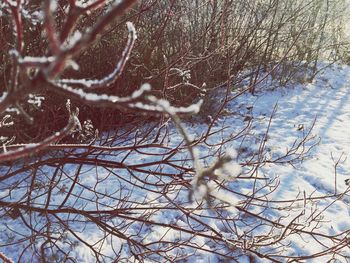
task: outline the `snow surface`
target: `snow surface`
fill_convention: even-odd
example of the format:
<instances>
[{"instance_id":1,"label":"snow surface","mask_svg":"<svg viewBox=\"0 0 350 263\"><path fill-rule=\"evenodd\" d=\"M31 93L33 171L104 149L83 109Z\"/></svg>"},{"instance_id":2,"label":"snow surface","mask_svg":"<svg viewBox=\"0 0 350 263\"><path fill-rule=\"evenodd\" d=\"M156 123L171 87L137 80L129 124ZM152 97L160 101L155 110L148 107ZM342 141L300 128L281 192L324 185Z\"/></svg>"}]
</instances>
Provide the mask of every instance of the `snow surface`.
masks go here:
<instances>
[{"instance_id":1,"label":"snow surface","mask_svg":"<svg viewBox=\"0 0 350 263\"><path fill-rule=\"evenodd\" d=\"M335 234L350 230L349 212L350 197L345 195L338 198L318 199L316 197L343 193L348 187L344 181L350 178L350 158L347 158L350 150L350 84L350 66L336 65L322 71L312 83L295 84L287 87L279 87L267 90L262 85L255 95L247 93L228 103L228 113L218 121L213 130L227 127L221 132L210 137L210 142L216 143L223 138L240 130L248 118L252 120L251 129L245 136L229 143L226 147L236 149L239 163L243 164L250 153L256 151L267 129L271 114L274 114L266 141L267 157L274 159L284 155L287 150L291 148L296 139L301 141L317 119L305 146L313 146L302 162L266 164L259 168L257 176L278 181L280 186L268 197L273 200L292 200L303 195L316 198L314 202L306 204L304 220L316 210L324 212L322 222L317 229L319 233ZM93 188L98 180L106 182L98 184L96 191L108 193L119 191L120 196L127 195L127 191L116 189L120 181L112 176L101 167L94 168L90 166L82 169L83 182L85 186ZM316 253L325 248L309 236L290 235L282 254L293 255ZM143 237L143 242L150 242L158 240L179 240L188 238L188 234L165 228L150 226L139 233L139 227L137 224L129 230ZM186 221L175 211L158 210L151 219L157 222L174 224L183 227L188 227ZM112 255L114 250L124 249L123 256L129 256L125 241L114 238L101 245L101 251ZM141 190L131 197L135 202L141 199L147 200L150 206L159 207L165 200L156 194L148 193L146 197ZM85 229L79 235L87 240L96 241L103 237L91 223L77 228ZM139 153L132 152L125 162L130 165L160 160L155 156L144 155L141 160ZM235 205L241 201L241 197L225 191L214 190L213 194L219 199ZM75 250L79 262L94 262L94 257L84 245L80 244ZM214 254L201 251L191 257L192 262L220 262ZM14 220L0 226L0 243L4 244L8 238L8 228L16 228L18 222ZM188 122L185 125L192 136L201 134L208 125ZM16 261L18 257L16 245L0 249L0 250ZM203 237L199 236L192 239L191 242L207 247L209 251L215 248ZM169 144L176 145L182 143L182 137L172 128ZM282 211L280 215L286 215L282 223L288 224L295 216L293 208L286 213ZM350 259L350 249L346 247L342 251L343 257L336 258L340 263ZM207 219L207 223L219 232L223 227L222 223ZM65 196L56 191L52 203L59 204ZM176 198L180 201L186 202L188 195L181 190L173 195L181 194ZM249 188L249 183L245 185L240 182L234 182L233 186L239 186L242 193ZM68 165L64 167L73 178L76 169L75 165ZM197 151L203 156L216 149L202 147ZM268 211L263 211L263 216L273 219L279 216ZM307 262L326 262L331 258L324 256ZM141 182L126 173L118 176L125 176L137 185ZM4 185L0 185L0 196L6 196L8 191ZM21 189L12 191L12 196L24 194ZM228 211L228 215L235 215L238 211L233 207ZM83 196L87 191L77 186L79 195ZM115 225L122 224L122 219L116 218L112 220ZM94 209L94 204L84 203L86 209ZM122 153L112 157L122 159L125 157ZM154 149L153 153L165 151L164 149ZM68 177L62 176L62 180L69 182ZM72 204L75 200L69 200L66 204ZM221 233L229 238L229 232ZM100 178L96 178L96 174L100 174ZM264 229L257 230L261 234ZM257 262L265 262L260 258ZM146 178L140 175L140 180ZM247 262L243 257L241 262ZM271 84L268 80L265 85ZM214 182L211 188L215 188ZM208 189L202 189L204 193Z\"/></svg>"},{"instance_id":2,"label":"snow surface","mask_svg":"<svg viewBox=\"0 0 350 263\"><path fill-rule=\"evenodd\" d=\"M246 93L230 104L231 110L244 109L248 106L253 106L252 113L241 113L250 115L253 119L254 131L258 134L266 129L267 124L266 120L272 113L274 107L277 103L277 110L272 121L266 145L272 155L285 152L287 147L290 147L295 139L306 133L316 119L315 125L311 132L314 137L310 144L320 142L317 146L313 148L303 162L294 166L273 164L264 166L261 172L271 178L278 177L281 185L271 198L277 200L292 200L301 192L305 191L306 196L323 196L341 193L350 188L345 181L350 178L350 158L347 158L350 152L350 88L350 67L343 65L334 65L320 73L313 82L278 88L270 92L260 92L256 97ZM326 201L319 200L315 205L323 214L323 223L319 230L323 233L330 234L340 233L344 231L349 232L350 226L349 216L350 212L350 200L348 195L344 195L338 200L334 199ZM298 254L316 253L322 250L322 245L309 237L303 242L298 239L293 250ZM350 258L350 250L348 246L344 251L344 257L335 257L334 262L348 262ZM327 262L331 257L321 257L305 262ZM225 121L234 125L235 120L229 117Z\"/></svg>"}]
</instances>

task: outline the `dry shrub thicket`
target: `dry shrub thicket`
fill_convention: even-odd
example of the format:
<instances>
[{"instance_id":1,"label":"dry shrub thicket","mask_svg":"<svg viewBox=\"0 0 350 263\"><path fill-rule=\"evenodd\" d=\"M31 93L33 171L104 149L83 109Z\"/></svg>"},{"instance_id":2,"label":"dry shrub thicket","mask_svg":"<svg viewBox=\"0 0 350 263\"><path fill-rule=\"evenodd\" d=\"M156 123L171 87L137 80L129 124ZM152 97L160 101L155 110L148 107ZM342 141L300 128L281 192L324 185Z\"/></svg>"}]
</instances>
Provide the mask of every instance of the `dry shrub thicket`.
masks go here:
<instances>
[{"instance_id":1,"label":"dry shrub thicket","mask_svg":"<svg viewBox=\"0 0 350 263\"><path fill-rule=\"evenodd\" d=\"M264 78L271 77L284 86L292 81L311 81L317 72L319 60L336 61L346 56L347 43L343 36L344 3L340 1L318 0L199 1L183 0L64 1L4 0L1 4L1 50L0 80L2 93L0 108L2 114L0 126L2 146L0 184L0 259L11 263L11 257L18 262L182 262L216 257L220 261L240 262L245 258L253 262L263 258L275 262L294 262L325 256L342 258L342 249L348 246L347 231L333 235L323 233L318 227L322 222L322 211L308 209L321 200L333 202L348 193L317 197L304 193L292 200L273 200L271 195L279 186L278 178L267 178L260 174L260 168L269 163L292 164L301 161L317 142L308 131L282 156L265 155L269 128L258 141L258 151L237 157L227 152L226 145L246 137L251 127L249 120L244 126L227 132L227 128L216 125L227 103L246 91L254 93ZM324 248L317 253L292 254L288 247L291 240L316 239ZM206 121L201 135L188 134L179 117L196 113L201 103L204 99L199 118L191 121ZM221 87L227 87L218 101L213 100Z\"/></svg>"}]
</instances>

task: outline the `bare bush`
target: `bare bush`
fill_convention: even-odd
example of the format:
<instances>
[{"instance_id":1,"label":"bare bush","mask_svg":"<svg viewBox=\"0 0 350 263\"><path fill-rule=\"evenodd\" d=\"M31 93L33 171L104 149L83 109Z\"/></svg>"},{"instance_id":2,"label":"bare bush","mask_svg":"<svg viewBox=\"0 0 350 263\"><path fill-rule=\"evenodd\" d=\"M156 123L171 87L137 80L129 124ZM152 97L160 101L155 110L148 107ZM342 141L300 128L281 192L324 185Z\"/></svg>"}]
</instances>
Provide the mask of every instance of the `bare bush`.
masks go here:
<instances>
[{"instance_id":1,"label":"bare bush","mask_svg":"<svg viewBox=\"0 0 350 263\"><path fill-rule=\"evenodd\" d=\"M293 1L285 0L263 1L185 1L158 0L160 1L140 1L138 7L128 18L133 20L140 30L140 37L146 42L136 44L135 52L129 74L135 74L160 87L168 85L164 77L167 73L167 67L174 67L185 71L191 71L191 82L199 87L205 82L208 88L219 86L225 83L227 76L231 77L233 83L239 85L241 74L251 73L250 78L251 85L256 83L261 74L268 72L279 63L283 69L277 72L275 77L283 84L287 84L299 68L310 68L311 72L315 70L319 59L325 59L332 61L339 59L341 47L345 47L349 45L344 36L344 26L336 21L345 16L345 4L340 1ZM176 89L166 89L166 94L169 100L179 103L195 98L198 93L195 89L185 86L181 86ZM124 80L131 79L127 73ZM313 78L312 73L305 78Z\"/></svg>"},{"instance_id":2,"label":"bare bush","mask_svg":"<svg viewBox=\"0 0 350 263\"><path fill-rule=\"evenodd\" d=\"M280 186L278 178L268 178L260 174L262 167L273 164L294 165L302 160L317 143L311 132L312 127L282 155L268 155L266 147L274 112L269 119L266 132L259 137L256 150L243 158L239 148L238 154L226 148L230 142L247 139L250 135L251 120L247 120L244 126L231 131L217 120L224 114L225 105L248 90L252 91L290 56L314 56L312 61L318 58L311 50L295 51L304 33L314 27L302 14L315 7L316 1L300 1L287 16L280 12L282 3L292 8L292 1L268 1L260 3L253 1L139 1L130 12L125 12L135 4L136 0L112 1L45 1L42 7L34 1L24 2L5 0L1 20L6 26L1 35L11 36L11 40L6 42L2 67L4 88L0 103L0 112L5 113L0 122L2 148L0 155L0 217L3 222L0 233L0 258L6 262L13 256L17 262L162 262L187 261L209 257L236 262L243 260L267 259L273 262L306 260L326 255L335 255L348 244L347 232L331 235L323 233L317 228L322 222L322 211L310 209L317 200L325 200L331 204L348 194L348 190L328 196L308 196L304 193L291 200L277 200L272 198L274 191ZM198 94L204 93L203 78L207 74L218 74L219 82L226 84L226 89L222 89L217 109L211 115L201 135L193 136L179 119L179 115L197 113L201 102ZM88 118L83 117L85 105L116 109L124 114L155 116L156 122L145 117L115 124L110 116L104 119L113 123L108 130L99 133ZM286 245L294 239L314 238L325 248L317 254L294 255ZM48 129L36 138L29 135L25 137L18 128L23 122L32 127L38 124L37 115L46 115L41 124L53 118L56 130ZM116 43L123 47L118 60L113 56L113 67L98 69L101 61L92 57L94 50L110 50ZM41 93L48 100L58 100L66 113L62 118L51 106L35 116L28 104L35 105L40 111ZM250 84L231 94L231 86L246 69L251 69L243 79L250 78ZM294 19L302 26L299 32L291 33L283 26ZM126 30L119 27L125 19L133 20L127 23L128 36L125 44L119 43ZM32 26L36 33L31 39L25 31ZM158 87L157 91L152 91L147 81ZM103 42L106 36L116 40L107 43ZM20 118L13 115L14 107L19 113ZM129 60L130 71L123 70ZM126 90L120 91L120 84L125 84ZM23 135L19 143L14 135ZM196 104L189 104L195 99L200 101ZM191 99L183 101L190 94ZM135 42L138 35L141 41Z\"/></svg>"}]
</instances>

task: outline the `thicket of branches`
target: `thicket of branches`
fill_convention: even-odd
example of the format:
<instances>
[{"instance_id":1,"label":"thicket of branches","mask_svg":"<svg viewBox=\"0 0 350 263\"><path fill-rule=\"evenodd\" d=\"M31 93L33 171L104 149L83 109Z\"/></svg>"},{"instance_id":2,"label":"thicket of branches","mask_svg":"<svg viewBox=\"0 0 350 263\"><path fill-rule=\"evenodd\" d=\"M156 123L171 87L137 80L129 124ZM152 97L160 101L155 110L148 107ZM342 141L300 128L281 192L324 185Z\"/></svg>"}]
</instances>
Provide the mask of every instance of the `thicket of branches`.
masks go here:
<instances>
[{"instance_id":1,"label":"thicket of branches","mask_svg":"<svg viewBox=\"0 0 350 263\"><path fill-rule=\"evenodd\" d=\"M233 89L239 88L248 81L252 92L260 76L268 72L283 85L287 84L291 81L312 81L320 58L331 62L347 57L347 44L344 34L346 7L344 0L330 1L321 0L297 1L286 0L254 1L194 1L148 0L138 2L118 20L111 21L109 28L102 32L98 40L83 52L74 54L74 61L80 66L78 71L69 66L62 73L63 78L101 78L114 70L116 59L122 52L128 34L125 25L126 21L132 21L137 29L139 39L136 43L131 54L127 69L114 83L101 89L101 93L128 95L146 82L151 84L153 88L152 94L167 99L175 105L189 105L207 92L206 104L202 111L206 116L211 107L209 91L230 82ZM25 13L22 20L23 55L32 56L42 56L49 51L48 43L45 34L41 1L24 1L22 5ZM46 96L43 105L46 113L45 117L33 107L25 109L37 117L37 124L44 128L40 137L32 127L23 123L18 129L17 140L24 143L30 138L42 139L59 126L63 127L65 120L64 104L66 99L58 96ZM64 45L92 26L101 15L106 12L111 4L89 11L89 15L83 15L76 19L77 15L69 13L69 1L58 1L58 8L54 14L55 26L60 31L64 30ZM1 22L1 89L5 90L11 77L12 61L9 51L16 48L16 37L13 33L12 11L3 3ZM122 114L118 111L94 108L90 105L79 104L84 118L90 118L95 126L103 130L110 129L109 123L123 123L135 120L139 116L131 113ZM76 23L74 32L66 32L65 23L67 17L73 17ZM46 118L56 119L47 126Z\"/></svg>"},{"instance_id":2,"label":"thicket of branches","mask_svg":"<svg viewBox=\"0 0 350 263\"><path fill-rule=\"evenodd\" d=\"M215 125L227 103L245 92L253 92L265 78L271 76L283 85L293 81L311 81L317 72L319 60L335 61L343 57L347 46L342 27L344 5L342 1L315 0L217 1L133 0L115 1L37 1L5 0L1 5L1 78L0 125L2 149L0 156L0 218L2 222L0 238L0 259L10 262L7 254L18 256L17 262L91 262L91 257L98 262L187 261L195 257L212 255L222 260L239 261L243 258L263 258L274 262L306 260L326 255L341 256L341 250L348 245L347 232L328 235L317 229L322 220L322 211L307 209L320 199L332 202L343 197L347 192L326 196L301 195L292 200L272 200L271 196L279 186L279 180L260 176L260 169L267 164L293 164L302 160L316 143L309 130L282 155L266 155L266 146L272 115L266 132L257 141L257 151L245 156L232 153L225 148L230 142L247 137L251 126L249 121L237 130L227 132L227 128ZM286 246L294 238L314 238L325 248L317 254L294 255ZM198 113L201 105L201 116L211 115L201 135L195 137L187 132L179 117ZM215 91L226 87L218 102ZM212 141L218 134L222 134L220 141ZM173 141L177 132L183 139Z\"/></svg>"}]
</instances>

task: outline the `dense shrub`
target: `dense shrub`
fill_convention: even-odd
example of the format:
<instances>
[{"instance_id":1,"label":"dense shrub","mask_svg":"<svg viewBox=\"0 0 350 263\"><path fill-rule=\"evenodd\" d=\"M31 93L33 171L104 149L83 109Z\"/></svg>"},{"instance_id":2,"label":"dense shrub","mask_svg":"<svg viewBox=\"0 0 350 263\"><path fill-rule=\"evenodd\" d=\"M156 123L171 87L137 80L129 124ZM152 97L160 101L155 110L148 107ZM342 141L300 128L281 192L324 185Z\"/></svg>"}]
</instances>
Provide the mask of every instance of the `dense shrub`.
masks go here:
<instances>
[{"instance_id":1,"label":"dense shrub","mask_svg":"<svg viewBox=\"0 0 350 263\"><path fill-rule=\"evenodd\" d=\"M278 187L278 182L257 177L259 168L268 163L293 164L302 160L316 143L308 130L289 147L284 155L266 157L268 130L258 138L257 150L247 156L243 164L238 164L235 153L225 148L226 144L249 133L252 118L244 119L244 125L227 134L225 125L213 128L227 103L234 98L229 96L231 89L240 90L235 96L249 90L254 92L258 83L269 75L285 84L299 76L302 82L315 73L319 59L339 59L342 41L341 26L334 23L335 16L341 16L342 1L301 0L231 1L154 0L94 1L15 1L5 0L1 5L1 75L0 126L2 149L0 156L0 219L20 227L14 229L6 224L1 225L0 246L23 262L91 262L91 257L97 262L191 261L198 253L211 254L224 261L267 259L276 262L280 259L303 260L330 253L327 248L316 255L285 256L280 249L291 234L335 243L334 254L348 242L318 232L317 227L323 218L305 214L305 205L315 205L314 197L272 202L269 197ZM206 122L200 135L192 139L179 119L180 114L197 114L202 96L205 100L202 109ZM291 208L296 202L301 210L291 216ZM262 213L270 208L275 220ZM264 229L258 237L254 235L256 229ZM0 253L1 260L9 261L6 255ZM211 141L218 134L222 134L218 141ZM210 219L221 228L212 227ZM300 71L312 73L300 76ZM238 202L233 203L226 195ZM175 127L181 136L176 135Z\"/></svg>"},{"instance_id":2,"label":"dense shrub","mask_svg":"<svg viewBox=\"0 0 350 263\"><path fill-rule=\"evenodd\" d=\"M272 70L272 75L284 85L288 83L303 68L311 68L309 76L305 76L301 81L310 81L320 59L332 62L344 55L344 24L338 22L345 17L345 3L341 1L323 1L319 0L297 1L286 0L262 1L199 1L141 0L118 21L114 21L107 31L103 32L100 39L82 53L76 55L75 60L80 67L79 71L67 68L62 76L69 78L99 78L114 70L115 61L121 53L127 37L127 32L124 27L126 21L132 21L137 28L139 39L135 44L126 72L112 85L99 92L129 95L143 83L148 82L152 85L154 94L165 98L177 105L189 105L204 93L203 83L208 90L224 84L228 81L239 88L242 74L249 75L249 83L252 91L260 76ZM27 1L24 5L26 18L23 26L24 54L32 56L44 55L49 46L43 32L42 13L39 13L41 1ZM10 76L11 60L8 52L15 44L11 28L11 12L5 8L1 20L2 25L1 86L4 89ZM106 115L114 117L101 121L99 116L105 116L99 109L89 107L84 110L84 114L91 116L96 127L104 131L103 124L116 120L131 121L136 117L132 113L129 117L112 110ZM82 32L109 9L107 5L82 16L77 25L75 34ZM68 1L58 1L59 7L55 13L56 26L63 31L66 17L70 15ZM60 115L65 113L59 110L66 99L59 96L47 96L43 107L52 107L53 111ZM275 70L276 65L280 65L281 69Z\"/></svg>"}]
</instances>

